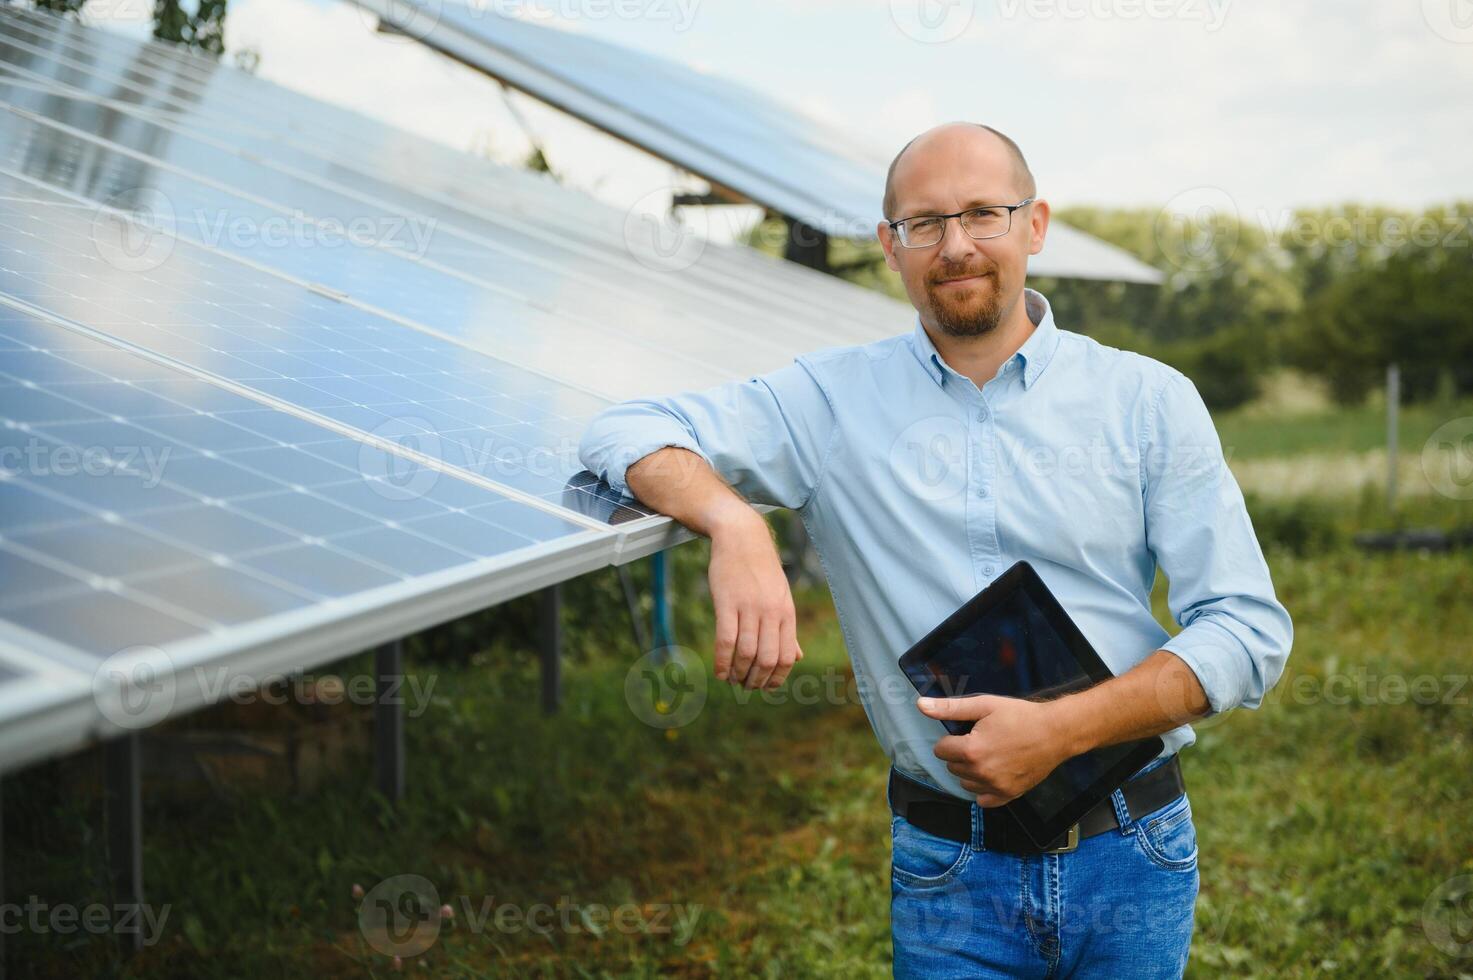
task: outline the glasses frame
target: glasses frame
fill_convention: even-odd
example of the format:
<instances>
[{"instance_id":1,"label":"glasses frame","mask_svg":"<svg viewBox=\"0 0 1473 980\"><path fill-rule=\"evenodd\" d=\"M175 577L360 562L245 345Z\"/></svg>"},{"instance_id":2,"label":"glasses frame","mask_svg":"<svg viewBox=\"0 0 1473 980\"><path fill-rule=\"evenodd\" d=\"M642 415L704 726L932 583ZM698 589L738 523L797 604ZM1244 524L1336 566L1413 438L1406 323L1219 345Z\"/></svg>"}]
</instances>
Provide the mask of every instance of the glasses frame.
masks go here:
<instances>
[{"instance_id":1,"label":"glasses frame","mask_svg":"<svg viewBox=\"0 0 1473 980\"><path fill-rule=\"evenodd\" d=\"M940 243L945 237L945 222L952 218L961 219L963 215L978 211L1004 209L1008 212L1008 226L1004 231L994 235L977 236L970 233L962 223L962 229L967 235L975 240L988 240L1007 235L1011 230L1013 213L1036 201L1036 197L1030 197L1016 204L1010 205L997 204L991 205L982 205L949 214L922 214L887 222L902 248L928 248ZM938 219L942 220L942 234L935 242L924 245L912 245L907 243L908 231L900 227L908 222L919 219Z\"/></svg>"}]
</instances>

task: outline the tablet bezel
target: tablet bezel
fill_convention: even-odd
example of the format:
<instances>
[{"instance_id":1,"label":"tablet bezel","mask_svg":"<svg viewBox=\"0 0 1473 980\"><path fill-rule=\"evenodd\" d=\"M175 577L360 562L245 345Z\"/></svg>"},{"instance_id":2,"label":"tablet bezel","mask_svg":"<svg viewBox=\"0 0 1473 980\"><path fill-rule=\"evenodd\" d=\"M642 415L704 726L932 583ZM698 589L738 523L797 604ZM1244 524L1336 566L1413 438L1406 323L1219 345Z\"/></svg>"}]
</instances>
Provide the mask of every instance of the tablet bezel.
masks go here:
<instances>
[{"instance_id":1,"label":"tablet bezel","mask_svg":"<svg viewBox=\"0 0 1473 980\"><path fill-rule=\"evenodd\" d=\"M935 679L926 667L935 654L978 619L1021 591L1033 602L1059 637L1093 686L1114 676L1027 560L1020 560L926 635L899 658L899 666L921 695L937 697L956 696L936 691ZM1023 795L1005 805L1035 844L1044 848L1057 840L1092 807L1159 755L1165 744L1159 736L1101 748L1130 747L1121 760L1084 789L1051 820L1046 820ZM972 728L971 722L942 722L951 734L964 734Z\"/></svg>"}]
</instances>

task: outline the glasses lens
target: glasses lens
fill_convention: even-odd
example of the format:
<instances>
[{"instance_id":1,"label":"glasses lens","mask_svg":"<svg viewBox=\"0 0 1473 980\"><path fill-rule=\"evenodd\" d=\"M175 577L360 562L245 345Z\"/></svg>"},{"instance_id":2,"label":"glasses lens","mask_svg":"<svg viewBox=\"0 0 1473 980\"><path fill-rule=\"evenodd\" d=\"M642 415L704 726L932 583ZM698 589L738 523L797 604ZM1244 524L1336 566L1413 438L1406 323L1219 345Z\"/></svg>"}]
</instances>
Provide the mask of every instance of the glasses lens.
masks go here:
<instances>
[{"instance_id":1,"label":"glasses lens","mask_svg":"<svg viewBox=\"0 0 1473 980\"><path fill-rule=\"evenodd\" d=\"M944 219L932 217L922 217L901 222L903 243L909 247L923 247L936 244L941 239L944 226Z\"/></svg>"},{"instance_id":2,"label":"glasses lens","mask_svg":"<svg viewBox=\"0 0 1473 980\"><path fill-rule=\"evenodd\" d=\"M1001 236L1009 231L1011 212L1006 208L980 208L964 213L961 217L963 228L971 237L980 239Z\"/></svg>"}]
</instances>

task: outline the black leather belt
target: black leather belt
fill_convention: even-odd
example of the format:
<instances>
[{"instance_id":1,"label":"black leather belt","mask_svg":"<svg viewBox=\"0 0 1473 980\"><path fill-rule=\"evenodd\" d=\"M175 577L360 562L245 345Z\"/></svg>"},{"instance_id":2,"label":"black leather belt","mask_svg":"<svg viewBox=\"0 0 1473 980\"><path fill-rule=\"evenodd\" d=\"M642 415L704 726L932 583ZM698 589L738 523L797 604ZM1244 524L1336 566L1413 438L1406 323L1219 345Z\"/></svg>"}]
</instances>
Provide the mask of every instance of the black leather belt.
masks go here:
<instances>
[{"instance_id":1,"label":"black leather belt","mask_svg":"<svg viewBox=\"0 0 1473 980\"><path fill-rule=\"evenodd\" d=\"M960 842L970 842L972 838L971 803L911 779L891 768L889 784L889 795L892 811L921 829L938 836ZM1074 850L1080 840L1117 828L1119 824L1111 798L1107 797L1088 811L1079 821L1046 848L1036 846L1006 807L982 809L983 845L986 850L1022 854L1060 853ZM1186 791L1177 756L1173 755L1168 762L1125 783L1121 788L1128 811L1133 817L1148 814L1175 800Z\"/></svg>"}]
</instances>

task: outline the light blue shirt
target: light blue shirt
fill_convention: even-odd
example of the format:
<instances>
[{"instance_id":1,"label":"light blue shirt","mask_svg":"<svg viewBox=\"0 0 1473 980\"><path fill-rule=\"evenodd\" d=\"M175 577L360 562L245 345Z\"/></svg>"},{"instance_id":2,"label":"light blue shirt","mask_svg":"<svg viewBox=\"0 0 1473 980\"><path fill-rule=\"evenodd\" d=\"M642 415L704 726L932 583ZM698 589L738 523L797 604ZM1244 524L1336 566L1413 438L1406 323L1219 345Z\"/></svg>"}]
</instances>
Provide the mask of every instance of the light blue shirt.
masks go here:
<instances>
[{"instance_id":1,"label":"light blue shirt","mask_svg":"<svg viewBox=\"0 0 1473 980\"><path fill-rule=\"evenodd\" d=\"M931 749L946 730L915 708L915 692L896 665L899 655L1020 558L1033 566L1112 671L1119 675L1164 647L1194 670L1215 713L1258 704L1281 675L1292 643L1292 620L1277 598L1239 488L1227 465L1212 421L1192 380L1159 361L1058 328L1042 293L1023 292L1034 331L981 389L943 362L918 318L912 332L864 345L819 350L771 373L701 391L619 403L593 418L580 443L581 462L623 494L628 465L665 445L696 451L747 500L792 508L800 514L825 569L865 710L888 757L904 773L970 799ZM1168 608L1183 629L1173 637L1154 620L1149 598L1158 565L1169 579ZM1164 734L1165 756L1193 742L1195 733L1185 725Z\"/></svg>"}]
</instances>

